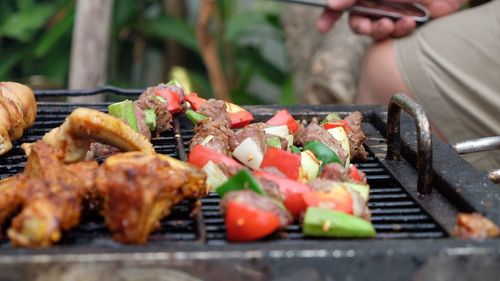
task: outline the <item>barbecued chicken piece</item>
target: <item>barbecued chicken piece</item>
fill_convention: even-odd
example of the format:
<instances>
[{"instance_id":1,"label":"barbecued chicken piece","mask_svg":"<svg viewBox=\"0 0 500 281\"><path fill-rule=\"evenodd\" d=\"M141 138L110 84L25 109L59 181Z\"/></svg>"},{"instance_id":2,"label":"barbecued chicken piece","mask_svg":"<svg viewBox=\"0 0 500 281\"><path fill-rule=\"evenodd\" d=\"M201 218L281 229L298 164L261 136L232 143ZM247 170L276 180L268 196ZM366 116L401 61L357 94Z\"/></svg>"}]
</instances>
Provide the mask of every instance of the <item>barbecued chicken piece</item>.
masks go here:
<instances>
[{"instance_id":1,"label":"barbecued chicken piece","mask_svg":"<svg viewBox=\"0 0 500 281\"><path fill-rule=\"evenodd\" d=\"M12 148L12 141L19 139L22 136L24 129L33 125L35 120L37 107L33 91L30 88L18 83L10 82L0 82L0 155L4 154Z\"/></svg>"},{"instance_id":2,"label":"barbecued chicken piece","mask_svg":"<svg viewBox=\"0 0 500 281\"><path fill-rule=\"evenodd\" d=\"M52 146L43 141L38 141L32 146L24 173L18 178L16 189L22 203L22 212L12 220L12 224L7 233L13 245L28 247L45 247L53 244L60 240L63 231L71 229L79 223L82 210L82 202L85 197L95 192L94 185L95 173L98 166L97 162L81 162L69 165L63 165L63 159L64 155L62 150Z\"/></svg>"},{"instance_id":3,"label":"barbecued chicken piece","mask_svg":"<svg viewBox=\"0 0 500 281\"><path fill-rule=\"evenodd\" d=\"M11 217L19 208L21 205L21 199L18 195L17 190L17 183L19 176L18 175L10 177L0 180L0 226L4 225L5 221ZM0 227L0 230L3 234L3 231ZM2 235L0 233L0 238Z\"/></svg>"},{"instance_id":4,"label":"barbecued chicken piece","mask_svg":"<svg viewBox=\"0 0 500 281\"><path fill-rule=\"evenodd\" d=\"M117 118L102 112L96 110L85 108L78 108L69 115L61 126L52 130L43 137L44 141L53 146L62 149L65 163L73 163L84 159L90 147L91 141L96 141L104 144L108 144L124 151L139 151L150 154L155 154L153 146L143 135L135 131L123 121ZM26 153L29 154L30 144L23 144Z\"/></svg>"},{"instance_id":5,"label":"barbecued chicken piece","mask_svg":"<svg viewBox=\"0 0 500 281\"><path fill-rule=\"evenodd\" d=\"M159 221L170 214L172 206L186 198L197 198L206 194L205 180L206 176L204 172L185 163L164 155L153 155L137 152L129 152L115 155L108 158L98 170L96 180L97 187L104 200L103 214L113 239L125 243L143 244L147 242L149 234L159 225Z\"/></svg>"}]
</instances>

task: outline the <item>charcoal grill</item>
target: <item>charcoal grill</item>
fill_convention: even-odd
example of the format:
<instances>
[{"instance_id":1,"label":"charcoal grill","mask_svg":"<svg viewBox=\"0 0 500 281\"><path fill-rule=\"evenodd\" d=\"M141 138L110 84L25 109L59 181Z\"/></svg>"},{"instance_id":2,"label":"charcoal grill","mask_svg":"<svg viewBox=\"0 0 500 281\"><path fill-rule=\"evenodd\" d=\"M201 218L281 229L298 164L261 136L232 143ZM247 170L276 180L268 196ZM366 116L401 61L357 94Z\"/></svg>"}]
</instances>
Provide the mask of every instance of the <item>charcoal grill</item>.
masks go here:
<instances>
[{"instance_id":1,"label":"charcoal grill","mask_svg":"<svg viewBox=\"0 0 500 281\"><path fill-rule=\"evenodd\" d=\"M399 160L386 160L387 148L387 108L382 106L336 105L296 106L287 108L298 119L309 120L314 117L323 117L333 110L343 115L356 110L363 112L363 128L367 135L366 147L369 154L368 161L354 164L366 173L371 188L369 205L377 235L374 240L337 239L333 240L304 238L300 225L291 225L284 231L263 241L241 244L227 243L225 235L224 222L219 209L220 198L213 193L201 200L201 211L191 215L196 202L185 201L176 206L170 216L161 222L161 227L151 235L149 242L143 246L123 245L112 241L103 221L98 218L86 219L76 228L65 234L61 243L49 249L14 249L6 239L0 245L0 279L10 280L51 279L82 274L89 280L121 280L136 274L143 277L155 272L166 278L177 276L173 280L250 280L374 280L374 272L387 280L400 280L413 277L424 280L436 274L454 274L456 270L468 270L468 274L458 274L456 279L465 278L474 273L493 274L500 270L494 264L500 260L500 244L495 240L470 242L451 238L457 212L480 212L500 225L500 190L487 179L486 175L475 170L454 152L450 146L432 138L433 164L423 168L418 152L415 121L405 114L401 116L400 127L393 121L390 125L394 137L389 148L390 158ZM36 93L39 102L38 115L34 127L28 130L12 151L0 158L0 174L2 178L22 172L26 158L19 147L20 143L38 140L51 129L60 125L71 111L78 107L89 107L105 111L108 104L70 104L62 102L41 101L48 97L62 97L101 94L117 94L132 99L142 91L107 87L88 91L40 91ZM193 127L187 119L182 116L174 119L174 130L152 140L157 152L185 160L189 141L193 134ZM271 117L280 106L247 106L259 122ZM426 191L423 185L433 189L431 194L423 195ZM429 171L425 175L419 174L416 168ZM392 114L399 112L395 106ZM477 262L486 258L489 262Z\"/></svg>"}]
</instances>

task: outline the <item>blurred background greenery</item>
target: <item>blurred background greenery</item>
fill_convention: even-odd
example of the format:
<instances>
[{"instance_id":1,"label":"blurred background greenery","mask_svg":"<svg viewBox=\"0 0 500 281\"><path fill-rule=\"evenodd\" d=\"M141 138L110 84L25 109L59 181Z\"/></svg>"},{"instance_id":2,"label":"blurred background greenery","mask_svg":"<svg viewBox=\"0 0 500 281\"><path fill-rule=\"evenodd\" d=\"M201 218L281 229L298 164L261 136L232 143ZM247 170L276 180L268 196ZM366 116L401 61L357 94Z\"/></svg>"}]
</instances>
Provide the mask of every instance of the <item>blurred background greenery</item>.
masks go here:
<instances>
[{"instance_id":1,"label":"blurred background greenery","mask_svg":"<svg viewBox=\"0 0 500 281\"><path fill-rule=\"evenodd\" d=\"M199 7L199 0L191 1L179 1L182 13L173 15L167 9L166 0L115 0L113 10L107 80L107 84L127 88L142 88L169 80L172 69L184 69L191 80L192 90L206 97L212 96L213 92L201 56L195 33L196 19ZM280 7L269 1L247 0L217 0L217 13L211 29L217 40L221 62L228 81L229 90L234 101L243 104L279 103L284 104L294 104L294 98L290 71L284 45L284 37L283 28L280 22ZM68 80L73 27L75 16L75 0L5 0L0 2L0 80L14 80L29 84L35 88L67 88Z\"/></svg>"}]
</instances>

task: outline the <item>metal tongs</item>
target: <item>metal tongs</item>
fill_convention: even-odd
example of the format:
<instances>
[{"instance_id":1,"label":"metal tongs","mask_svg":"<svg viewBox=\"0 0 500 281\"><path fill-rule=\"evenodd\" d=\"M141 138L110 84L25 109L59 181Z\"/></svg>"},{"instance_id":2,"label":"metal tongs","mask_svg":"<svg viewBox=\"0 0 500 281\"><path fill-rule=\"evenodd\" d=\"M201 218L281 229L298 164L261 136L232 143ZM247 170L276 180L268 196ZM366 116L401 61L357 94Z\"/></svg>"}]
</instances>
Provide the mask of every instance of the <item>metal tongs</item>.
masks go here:
<instances>
[{"instance_id":1,"label":"metal tongs","mask_svg":"<svg viewBox=\"0 0 500 281\"><path fill-rule=\"evenodd\" d=\"M399 3L391 1L377 0L364 0L360 1L357 1L355 5L345 10L350 13L362 15L373 18L378 18L385 17L394 20L400 19L404 16L409 16L413 18L417 24L422 24L426 22L430 19L430 13L426 7L418 3ZM299 4L330 9L327 4L327 0L276 0L278 1L290 3Z\"/></svg>"}]
</instances>

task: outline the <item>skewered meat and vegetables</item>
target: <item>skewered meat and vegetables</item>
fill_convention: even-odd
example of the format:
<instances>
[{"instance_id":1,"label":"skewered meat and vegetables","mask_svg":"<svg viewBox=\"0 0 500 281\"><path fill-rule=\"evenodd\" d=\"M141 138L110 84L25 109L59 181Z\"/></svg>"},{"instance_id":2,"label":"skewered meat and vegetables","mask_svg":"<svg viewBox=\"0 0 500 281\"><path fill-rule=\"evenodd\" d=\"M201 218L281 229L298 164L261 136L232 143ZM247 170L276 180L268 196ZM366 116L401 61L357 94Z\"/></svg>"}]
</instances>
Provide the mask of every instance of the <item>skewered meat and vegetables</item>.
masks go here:
<instances>
[{"instance_id":1,"label":"skewered meat and vegetables","mask_svg":"<svg viewBox=\"0 0 500 281\"><path fill-rule=\"evenodd\" d=\"M29 88L21 84L12 82L0 82L0 155L4 154L12 148L12 142L22 137L24 129L31 127L35 122L37 107L33 91Z\"/></svg>"},{"instance_id":2,"label":"skewered meat and vegetables","mask_svg":"<svg viewBox=\"0 0 500 281\"><path fill-rule=\"evenodd\" d=\"M457 217L457 224L454 231L454 236L459 238L466 239L483 239L492 238L500 236L500 228L491 221L478 213L460 213Z\"/></svg>"},{"instance_id":3,"label":"skewered meat and vegetables","mask_svg":"<svg viewBox=\"0 0 500 281\"><path fill-rule=\"evenodd\" d=\"M285 213L285 217L301 218L305 213L308 218L308 228L304 230L305 235L335 237L373 237L375 232L370 222L370 213L367 206L369 187L366 183L366 176L353 165L348 164L352 155L348 135L349 123L336 114L330 114L320 125L315 118L307 127L302 127L287 110L278 111L276 115L265 123L253 123L231 133L222 133L229 129L226 117L216 116L216 112L223 112L223 103L215 101L199 101L197 96L193 101L199 108L205 105L203 115L193 111L187 113L189 119L196 125L189 158L190 163L203 169L207 172L210 189L216 192L223 198L221 206L225 212L226 226L228 239L232 241L252 241L267 236L283 227L283 219L279 225L277 214L263 208L258 202L268 202L264 204ZM218 128L208 133L206 127L200 130L204 124L209 124L214 118L218 118ZM358 131L350 133L351 137L357 134L361 147L364 135L358 123ZM224 145L213 145L227 139L229 140L229 149ZM345 225L332 224L332 220L339 218ZM322 211L331 213L324 217L313 214ZM318 230L319 220L327 224ZM243 165L254 170L253 174ZM358 117L354 115L353 120L357 122ZM302 148L289 145L294 143ZM231 160L230 155L239 162ZM217 142L209 142L217 138Z\"/></svg>"}]
</instances>

